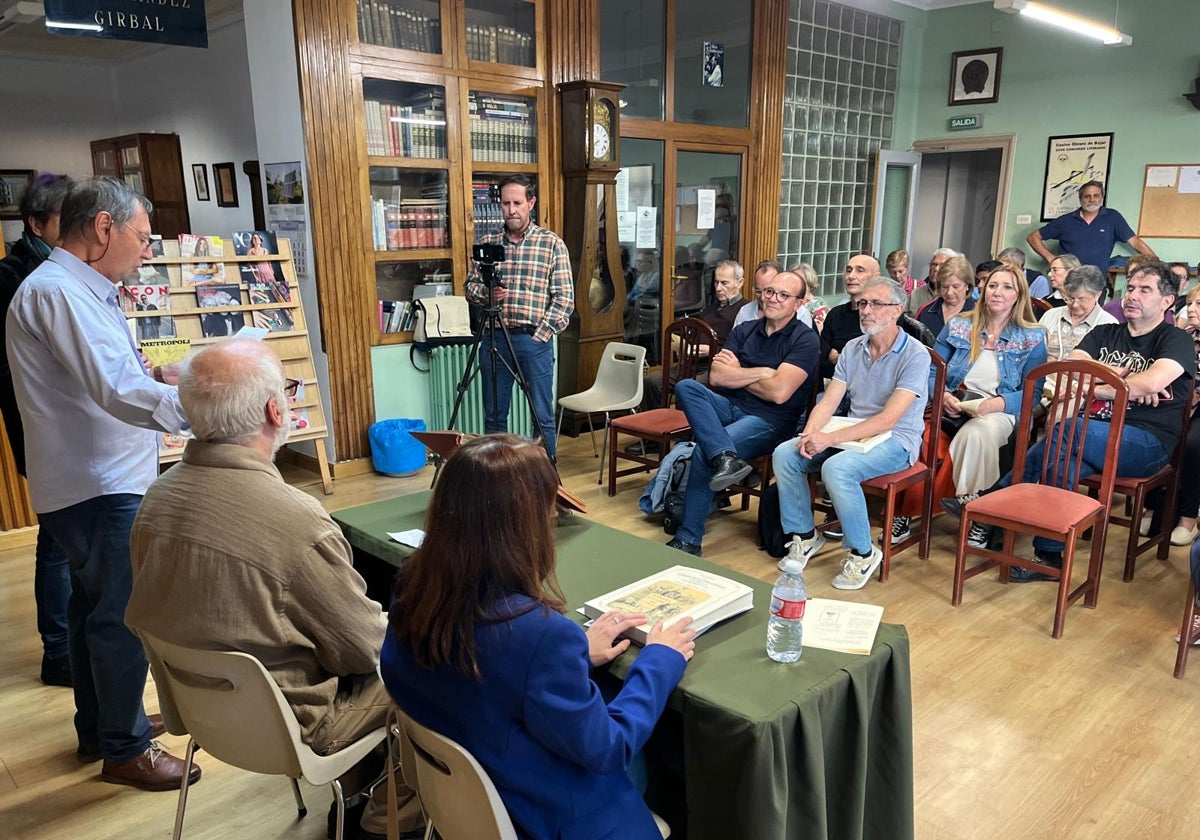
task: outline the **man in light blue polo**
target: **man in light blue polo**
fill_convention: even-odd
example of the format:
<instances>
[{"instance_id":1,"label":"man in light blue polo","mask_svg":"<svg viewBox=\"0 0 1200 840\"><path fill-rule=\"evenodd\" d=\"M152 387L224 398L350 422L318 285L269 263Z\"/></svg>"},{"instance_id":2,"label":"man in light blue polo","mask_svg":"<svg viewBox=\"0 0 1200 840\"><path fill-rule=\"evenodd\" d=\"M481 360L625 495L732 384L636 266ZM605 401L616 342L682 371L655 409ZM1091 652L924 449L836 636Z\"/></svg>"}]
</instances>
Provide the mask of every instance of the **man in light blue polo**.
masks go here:
<instances>
[{"instance_id":1,"label":"man in light blue polo","mask_svg":"<svg viewBox=\"0 0 1200 840\"><path fill-rule=\"evenodd\" d=\"M923 414L929 385L929 355L924 346L897 326L906 297L901 286L889 278L876 277L865 282L856 303L863 335L848 342L838 359L832 379L799 437L780 444L773 453L773 466L779 489L783 531L791 536L786 558L806 562L823 548L826 539L815 527L807 476L818 469L842 527L843 545L847 550L842 572L831 583L838 589L861 589L882 561L882 551L872 542L862 481L909 467L917 460L924 428ZM850 398L849 417L860 421L852 427L826 433L822 431L847 393ZM887 432L891 435L865 452L841 448L843 444ZM899 525L907 532L908 520L893 522L893 542L907 535L894 536Z\"/></svg>"},{"instance_id":2,"label":"man in light blue polo","mask_svg":"<svg viewBox=\"0 0 1200 840\"><path fill-rule=\"evenodd\" d=\"M1083 265L1095 265L1106 279L1113 248L1117 242L1126 243L1139 253L1155 257L1153 250L1141 240L1119 212L1104 205L1105 197L1103 185L1097 181L1089 181L1079 189L1080 207L1053 220L1027 237L1028 244L1050 265L1056 257L1044 244L1044 239L1057 240L1060 253L1076 255Z\"/></svg>"}]
</instances>

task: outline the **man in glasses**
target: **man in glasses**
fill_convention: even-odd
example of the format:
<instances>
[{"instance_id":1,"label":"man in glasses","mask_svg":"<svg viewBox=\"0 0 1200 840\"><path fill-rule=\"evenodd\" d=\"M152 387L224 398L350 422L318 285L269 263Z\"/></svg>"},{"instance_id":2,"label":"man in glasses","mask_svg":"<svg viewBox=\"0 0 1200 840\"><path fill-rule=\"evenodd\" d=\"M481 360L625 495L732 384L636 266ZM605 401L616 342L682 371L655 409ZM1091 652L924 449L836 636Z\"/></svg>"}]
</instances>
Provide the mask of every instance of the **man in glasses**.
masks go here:
<instances>
[{"instance_id":1,"label":"man in glasses","mask_svg":"<svg viewBox=\"0 0 1200 840\"><path fill-rule=\"evenodd\" d=\"M803 286L802 278L791 272L779 272L762 291L761 302L765 317L734 326L723 349L712 358L708 387L692 379L680 381L675 388L676 401L687 416L696 445L686 487L682 524L669 546L698 556L714 494L746 478L752 468L747 460L770 452L778 442L793 433L806 407L818 357L818 340L815 332L794 318Z\"/></svg>"},{"instance_id":2,"label":"man in glasses","mask_svg":"<svg viewBox=\"0 0 1200 840\"><path fill-rule=\"evenodd\" d=\"M364 580L352 567L350 546L321 504L285 482L272 460L289 433L290 399L299 383L285 378L280 358L262 341L233 338L207 346L182 364L179 397L192 423L193 439L188 441L181 463L162 475L147 491L131 535L132 590L124 619L132 629L187 648L241 651L257 658L277 683L296 716L304 742L320 755L332 754L384 724L390 700L376 670L387 621L378 604L367 597ZM403 790L400 830L413 831L423 823L413 793ZM370 781L381 761L368 758L360 773L345 782L349 795ZM379 785L380 802L363 817L369 822L386 812L385 785Z\"/></svg>"},{"instance_id":3,"label":"man in glasses","mask_svg":"<svg viewBox=\"0 0 1200 840\"><path fill-rule=\"evenodd\" d=\"M806 563L825 546L825 538L815 526L807 475L818 471L840 521L843 547L848 551L832 586L841 589L862 589L883 560L881 550L872 541L862 481L910 467L918 457L924 426L923 413L928 393L929 356L923 345L898 327L905 299L903 288L890 278L876 277L862 283L854 302L863 335L849 341L838 356L834 374L799 437L781 443L773 453L773 466L779 489L783 533L791 535L786 558ZM824 430L846 396L849 400L848 416L857 423L831 431ZM869 447L858 442L879 435L887 437Z\"/></svg>"},{"instance_id":4,"label":"man in glasses","mask_svg":"<svg viewBox=\"0 0 1200 840\"><path fill-rule=\"evenodd\" d=\"M950 248L940 248L934 251L930 259L928 276L922 281L917 283L906 304L905 309L906 314L913 315L923 306L938 296L937 274L943 264L950 258L960 256L958 252Z\"/></svg>"},{"instance_id":5,"label":"man in glasses","mask_svg":"<svg viewBox=\"0 0 1200 840\"><path fill-rule=\"evenodd\" d=\"M24 430L29 492L40 523L67 555L72 593L68 605L68 644L76 707L77 759L89 763L103 760L101 780L148 790L179 788L184 762L163 752L153 737L163 731L161 719L149 720L142 704L148 665L142 646L123 621L131 584L129 533L143 495L158 473L158 432L180 433L189 428L168 368L144 369L119 303L117 286L138 281L140 264L151 257L151 202L118 179L99 177L79 183L61 203L62 244L20 285L7 313L6 345ZM198 780L201 770L194 766L187 783Z\"/></svg>"},{"instance_id":6,"label":"man in glasses","mask_svg":"<svg viewBox=\"0 0 1200 840\"><path fill-rule=\"evenodd\" d=\"M762 317L761 298L762 291L770 285L773 278L783 269L775 260L765 260L759 263L754 276L754 298L738 312L733 326ZM797 307L796 318L808 326L813 327L812 315L806 307L802 305Z\"/></svg>"}]
</instances>

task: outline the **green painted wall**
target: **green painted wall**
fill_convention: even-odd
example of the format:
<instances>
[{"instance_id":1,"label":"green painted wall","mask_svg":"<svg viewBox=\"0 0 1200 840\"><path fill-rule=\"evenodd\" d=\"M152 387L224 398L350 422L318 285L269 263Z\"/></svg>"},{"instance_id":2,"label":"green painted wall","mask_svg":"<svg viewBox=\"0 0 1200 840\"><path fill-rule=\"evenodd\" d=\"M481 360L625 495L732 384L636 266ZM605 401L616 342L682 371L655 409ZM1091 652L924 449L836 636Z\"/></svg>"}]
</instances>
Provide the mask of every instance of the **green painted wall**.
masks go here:
<instances>
[{"instance_id":1,"label":"green painted wall","mask_svg":"<svg viewBox=\"0 0 1200 840\"><path fill-rule=\"evenodd\" d=\"M1146 163L1200 163L1200 113L1182 97L1200 72L1200 9L1195 0L1145 0L1121 3L1118 28L1134 37L1132 47L1109 47L1027 19L995 10L989 2L927 13L916 89L903 89L902 101L917 100L913 137L897 136L897 147L904 148L907 141L949 136L947 120L961 113L983 113L983 134L1015 134L1017 141L1005 234L1006 244L1023 246L1026 235L1038 227L1047 142L1049 135L1114 132L1108 202L1137 229ZM996 104L947 107L950 55L956 51L996 46L1004 47L999 100ZM1054 7L1112 25L1117 0L1048 0ZM1146 239L1164 260L1200 260L1200 239ZM1032 214L1033 224L1017 225L1016 214Z\"/></svg>"},{"instance_id":2,"label":"green painted wall","mask_svg":"<svg viewBox=\"0 0 1200 840\"><path fill-rule=\"evenodd\" d=\"M375 415L377 420L398 418L430 420L429 374L417 371L410 362L410 345L378 345L372 349L371 358L374 381ZM427 359L421 360L427 367Z\"/></svg>"}]
</instances>

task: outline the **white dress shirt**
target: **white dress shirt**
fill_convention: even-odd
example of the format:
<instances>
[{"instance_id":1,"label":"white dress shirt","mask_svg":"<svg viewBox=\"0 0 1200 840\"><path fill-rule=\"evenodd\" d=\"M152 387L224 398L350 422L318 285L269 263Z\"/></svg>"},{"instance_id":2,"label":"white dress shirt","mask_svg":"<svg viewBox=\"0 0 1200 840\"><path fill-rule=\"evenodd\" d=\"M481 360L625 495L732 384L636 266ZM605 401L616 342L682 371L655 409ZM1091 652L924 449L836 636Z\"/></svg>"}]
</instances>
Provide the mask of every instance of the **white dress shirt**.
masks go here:
<instances>
[{"instance_id":1,"label":"white dress shirt","mask_svg":"<svg viewBox=\"0 0 1200 840\"><path fill-rule=\"evenodd\" d=\"M7 352L26 437L27 471L31 499L36 513L52 512L105 494L143 494L158 473L158 431L179 433L188 427L176 388L155 381L143 367L118 300L118 286L60 247L20 285L7 314Z\"/></svg>"}]
</instances>

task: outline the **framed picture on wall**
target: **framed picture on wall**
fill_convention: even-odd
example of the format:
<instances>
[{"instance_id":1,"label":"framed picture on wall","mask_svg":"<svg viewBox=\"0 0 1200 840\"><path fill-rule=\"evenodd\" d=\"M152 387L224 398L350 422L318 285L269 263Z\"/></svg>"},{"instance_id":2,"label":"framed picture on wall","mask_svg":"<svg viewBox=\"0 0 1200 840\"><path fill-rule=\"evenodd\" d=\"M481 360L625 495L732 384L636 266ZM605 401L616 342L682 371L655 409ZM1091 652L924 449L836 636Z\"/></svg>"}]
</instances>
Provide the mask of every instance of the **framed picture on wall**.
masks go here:
<instances>
[{"instance_id":1,"label":"framed picture on wall","mask_svg":"<svg viewBox=\"0 0 1200 840\"><path fill-rule=\"evenodd\" d=\"M210 196L207 172L207 168L205 164L192 164L194 183L198 201L210 201Z\"/></svg>"},{"instance_id":2,"label":"framed picture on wall","mask_svg":"<svg viewBox=\"0 0 1200 840\"><path fill-rule=\"evenodd\" d=\"M7 220L17 220L21 218L19 209L20 203L28 186L35 174L35 170L0 170L0 219Z\"/></svg>"},{"instance_id":3,"label":"framed picture on wall","mask_svg":"<svg viewBox=\"0 0 1200 840\"><path fill-rule=\"evenodd\" d=\"M235 167L233 162L213 164L214 179L216 188L217 204L221 207L238 207Z\"/></svg>"},{"instance_id":4,"label":"framed picture on wall","mask_svg":"<svg viewBox=\"0 0 1200 840\"><path fill-rule=\"evenodd\" d=\"M1054 136L1049 137L1043 189L1041 221L1049 221L1079 208L1079 190L1086 182L1095 181L1108 185L1112 151L1113 133Z\"/></svg>"},{"instance_id":5,"label":"framed picture on wall","mask_svg":"<svg viewBox=\"0 0 1200 840\"><path fill-rule=\"evenodd\" d=\"M953 52L951 61L948 106L984 104L998 102L1003 48L996 47L979 50Z\"/></svg>"}]
</instances>

